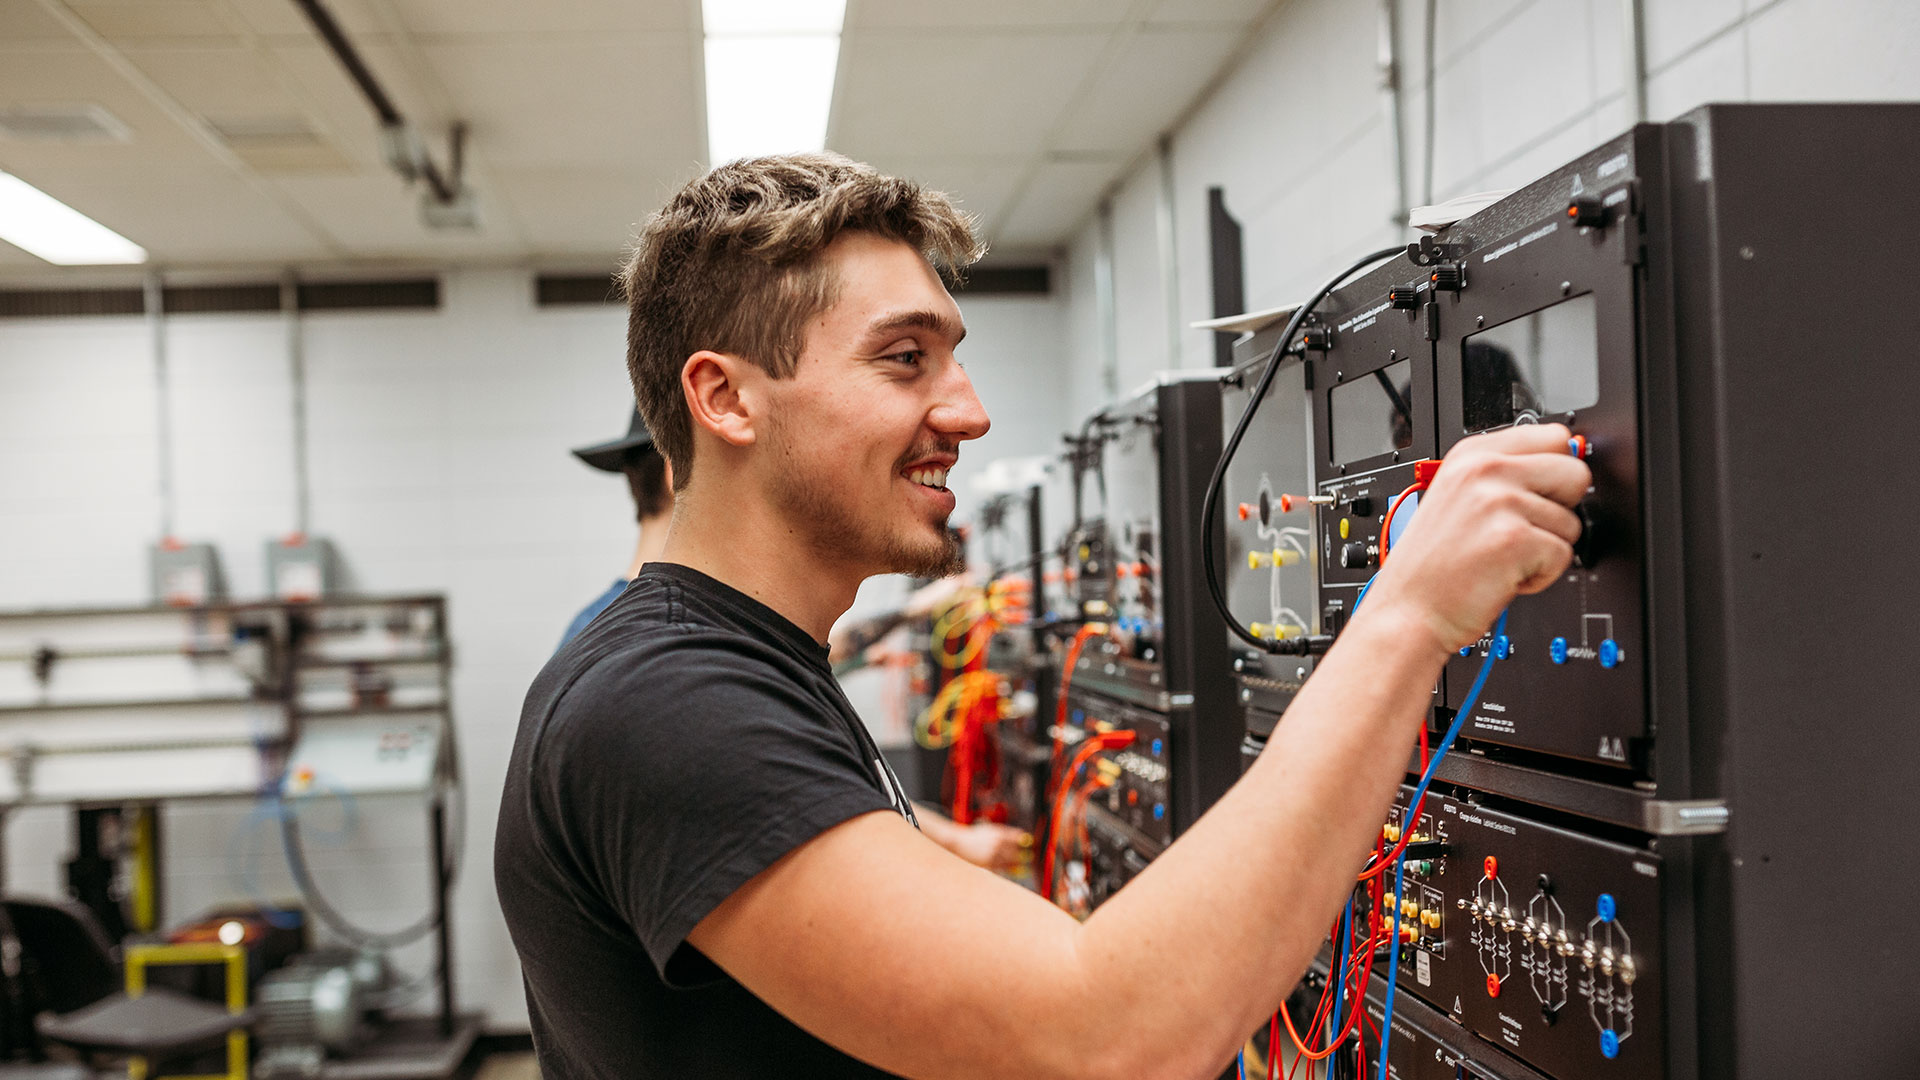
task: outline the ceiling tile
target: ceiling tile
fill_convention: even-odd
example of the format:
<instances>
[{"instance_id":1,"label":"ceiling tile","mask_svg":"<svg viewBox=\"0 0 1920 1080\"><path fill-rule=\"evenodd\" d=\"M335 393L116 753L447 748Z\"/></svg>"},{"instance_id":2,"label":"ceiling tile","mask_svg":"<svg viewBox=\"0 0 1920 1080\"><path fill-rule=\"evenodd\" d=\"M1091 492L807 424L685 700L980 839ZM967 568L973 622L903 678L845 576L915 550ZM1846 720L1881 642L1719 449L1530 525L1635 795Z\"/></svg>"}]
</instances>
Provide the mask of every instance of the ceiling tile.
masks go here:
<instances>
[{"instance_id":1,"label":"ceiling tile","mask_svg":"<svg viewBox=\"0 0 1920 1080\"><path fill-rule=\"evenodd\" d=\"M1158 0L1147 20L1150 25L1170 25L1193 26L1226 24L1244 28L1264 16L1269 10L1279 7L1285 0Z\"/></svg>"},{"instance_id":2,"label":"ceiling tile","mask_svg":"<svg viewBox=\"0 0 1920 1080\"><path fill-rule=\"evenodd\" d=\"M650 0L641 4L623 0L541 0L536 4L523 0L388 0L406 28L424 40L433 35L534 35L538 36L587 35L595 37L632 32L671 31L694 33L699 27L699 0Z\"/></svg>"},{"instance_id":3,"label":"ceiling tile","mask_svg":"<svg viewBox=\"0 0 1920 1080\"><path fill-rule=\"evenodd\" d=\"M632 241L639 223L665 202L675 184L656 181L627 170L571 169L501 169L495 177L500 187L497 197L510 200L539 256L580 256L610 268Z\"/></svg>"},{"instance_id":4,"label":"ceiling tile","mask_svg":"<svg viewBox=\"0 0 1920 1080\"><path fill-rule=\"evenodd\" d=\"M336 58L319 42L300 40L270 46L266 52L292 98L300 102L306 115L317 120L351 159L369 168L384 168L378 121L372 109ZM360 50L365 62L429 142L436 156L444 156L443 134L429 117L421 115L420 96L395 51L383 45L371 45Z\"/></svg>"},{"instance_id":5,"label":"ceiling tile","mask_svg":"<svg viewBox=\"0 0 1920 1080\"><path fill-rule=\"evenodd\" d=\"M422 188L408 185L391 173L344 176L290 177L277 181L280 189L323 226L334 239L357 257L378 259L499 256L519 254L518 246L507 231L498 207L489 206L495 196L486 190L479 193L480 227L474 230L433 230L423 225L419 210Z\"/></svg>"},{"instance_id":6,"label":"ceiling tile","mask_svg":"<svg viewBox=\"0 0 1920 1080\"><path fill-rule=\"evenodd\" d=\"M67 6L99 34L118 43L142 39L187 39L237 41L235 29L221 0L66 0Z\"/></svg>"},{"instance_id":7,"label":"ceiling tile","mask_svg":"<svg viewBox=\"0 0 1920 1080\"><path fill-rule=\"evenodd\" d=\"M310 21L292 0L221 0L230 12L237 17L241 26L255 33L275 38L312 38L316 34ZM387 27L361 0L325 0L327 10L348 36L358 44L363 42L367 35L383 32Z\"/></svg>"},{"instance_id":8,"label":"ceiling tile","mask_svg":"<svg viewBox=\"0 0 1920 1080\"><path fill-rule=\"evenodd\" d=\"M0 169L9 161L58 165L86 160L107 168L143 161L152 155L205 154L191 135L114 69L91 52L37 51L9 54L0 66L0 105L47 103L93 103L104 107L128 128L132 136L128 142L105 142L85 144L0 142Z\"/></svg>"},{"instance_id":9,"label":"ceiling tile","mask_svg":"<svg viewBox=\"0 0 1920 1080\"><path fill-rule=\"evenodd\" d=\"M917 28L1073 26L1096 28L1113 27L1127 20L1132 4L1116 0L977 0L931 3L926 0L848 0L846 21L849 32L883 28Z\"/></svg>"},{"instance_id":10,"label":"ceiling tile","mask_svg":"<svg viewBox=\"0 0 1920 1080\"><path fill-rule=\"evenodd\" d=\"M289 92L284 74L273 67L271 54L242 45L219 47L153 47L130 45L122 50L129 60L179 103L201 117L260 117L303 113L301 103Z\"/></svg>"},{"instance_id":11,"label":"ceiling tile","mask_svg":"<svg viewBox=\"0 0 1920 1080\"><path fill-rule=\"evenodd\" d=\"M883 155L984 157L1029 151L1041 146L1067 100L1091 70L1107 39L1103 33L1045 32L944 34L933 44L913 34L863 34L843 46L837 113L829 136L832 147L861 160Z\"/></svg>"},{"instance_id":12,"label":"ceiling tile","mask_svg":"<svg viewBox=\"0 0 1920 1080\"><path fill-rule=\"evenodd\" d=\"M1229 30L1188 30L1148 29L1131 36L1113 62L1098 75L1063 120L1062 134L1052 149L1068 151L1093 150L1131 153L1171 126L1201 92L1238 43L1239 33ZM1157 72L1156 78L1141 78L1143 71Z\"/></svg>"},{"instance_id":13,"label":"ceiling tile","mask_svg":"<svg viewBox=\"0 0 1920 1080\"><path fill-rule=\"evenodd\" d=\"M947 193L963 211L975 215L983 224L1003 215L1026 166L1026 158L975 159L921 158L883 154L867 161L882 173L911 179L926 187Z\"/></svg>"},{"instance_id":14,"label":"ceiling tile","mask_svg":"<svg viewBox=\"0 0 1920 1080\"><path fill-rule=\"evenodd\" d=\"M34 0L0 0L0 50L7 50L29 43L69 43L73 40L69 32Z\"/></svg>"},{"instance_id":15,"label":"ceiling tile","mask_svg":"<svg viewBox=\"0 0 1920 1080\"><path fill-rule=\"evenodd\" d=\"M0 270L35 269L50 266L46 262L4 241L0 241Z\"/></svg>"},{"instance_id":16,"label":"ceiling tile","mask_svg":"<svg viewBox=\"0 0 1920 1080\"><path fill-rule=\"evenodd\" d=\"M627 164L663 168L673 174L704 157L704 134L695 128L690 88L695 78L693 49L682 34L627 35L596 43L550 43L539 39L509 44L423 45L441 83L472 121L472 137L489 162L498 167Z\"/></svg>"},{"instance_id":17,"label":"ceiling tile","mask_svg":"<svg viewBox=\"0 0 1920 1080\"><path fill-rule=\"evenodd\" d=\"M22 172L22 177L146 248L155 263L306 259L326 257L329 251L282 210L270 196L221 165L186 159L164 163L144 162L138 168L139 183L129 183L127 172L86 168Z\"/></svg>"},{"instance_id":18,"label":"ceiling tile","mask_svg":"<svg viewBox=\"0 0 1920 1080\"><path fill-rule=\"evenodd\" d=\"M989 235L989 242L995 246L1048 248L1060 244L1097 204L1101 195L1125 166L1126 160L1116 157L1108 159L1056 161L1043 164L1004 222Z\"/></svg>"}]
</instances>

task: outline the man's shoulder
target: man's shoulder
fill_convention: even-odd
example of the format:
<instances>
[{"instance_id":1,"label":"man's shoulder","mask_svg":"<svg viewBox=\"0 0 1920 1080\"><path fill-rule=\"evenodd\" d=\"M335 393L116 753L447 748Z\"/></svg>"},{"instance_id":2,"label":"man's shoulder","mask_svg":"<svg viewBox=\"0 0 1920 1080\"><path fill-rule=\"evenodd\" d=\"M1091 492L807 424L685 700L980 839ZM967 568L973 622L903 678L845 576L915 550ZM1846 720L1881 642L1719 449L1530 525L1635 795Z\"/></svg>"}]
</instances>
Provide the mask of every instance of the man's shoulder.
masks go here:
<instances>
[{"instance_id":1,"label":"man's shoulder","mask_svg":"<svg viewBox=\"0 0 1920 1080\"><path fill-rule=\"evenodd\" d=\"M556 654L536 683L556 725L594 724L607 719L628 724L664 717L675 721L739 707L745 702L802 704L812 699L817 674L777 643L736 626L681 615L630 591L594 625Z\"/></svg>"}]
</instances>

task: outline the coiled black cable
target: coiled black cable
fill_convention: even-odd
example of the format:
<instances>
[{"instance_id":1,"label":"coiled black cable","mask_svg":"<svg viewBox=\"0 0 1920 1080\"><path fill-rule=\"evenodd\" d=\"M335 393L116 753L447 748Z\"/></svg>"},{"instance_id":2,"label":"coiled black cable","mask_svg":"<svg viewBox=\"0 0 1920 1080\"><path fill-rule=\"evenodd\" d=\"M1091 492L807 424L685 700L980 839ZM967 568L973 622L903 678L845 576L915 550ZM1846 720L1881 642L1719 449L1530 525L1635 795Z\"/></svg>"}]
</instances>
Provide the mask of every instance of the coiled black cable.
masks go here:
<instances>
[{"instance_id":1,"label":"coiled black cable","mask_svg":"<svg viewBox=\"0 0 1920 1080\"><path fill-rule=\"evenodd\" d=\"M1252 390L1248 402L1225 445L1207 487L1202 510L1201 553L1210 598L1235 636L1257 649L1276 655L1307 655L1325 650L1331 639L1320 634L1269 642L1253 635L1230 611L1215 554L1214 539L1220 498L1225 473L1277 371L1280 359L1286 354L1304 322L1322 300L1352 276L1378 262L1406 252L1404 244L1368 253L1333 278L1295 311L1269 355L1260 378Z\"/></svg>"}]
</instances>

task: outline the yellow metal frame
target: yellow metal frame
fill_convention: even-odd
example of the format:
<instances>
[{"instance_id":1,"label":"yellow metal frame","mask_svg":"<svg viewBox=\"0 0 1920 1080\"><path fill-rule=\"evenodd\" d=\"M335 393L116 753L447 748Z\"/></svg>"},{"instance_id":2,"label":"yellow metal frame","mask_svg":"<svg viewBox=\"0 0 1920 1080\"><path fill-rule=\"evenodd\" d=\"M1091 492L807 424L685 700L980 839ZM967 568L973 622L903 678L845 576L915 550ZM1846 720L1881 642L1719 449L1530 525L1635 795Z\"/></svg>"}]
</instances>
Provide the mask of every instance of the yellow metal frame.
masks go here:
<instances>
[{"instance_id":1,"label":"yellow metal frame","mask_svg":"<svg viewBox=\"0 0 1920 1080\"><path fill-rule=\"evenodd\" d=\"M226 968L226 998L230 1012L241 1013L247 1008L247 956L241 946L212 943L186 943L182 944L140 944L125 948L126 991L130 997L139 997L146 989L146 968L150 965L224 964ZM228 1033L228 1069L227 1073L176 1078L180 1080L248 1080L248 1036L244 1028ZM148 1080L148 1061L143 1057L136 1056L129 1060L128 1080Z\"/></svg>"},{"instance_id":2,"label":"yellow metal frame","mask_svg":"<svg viewBox=\"0 0 1920 1080\"><path fill-rule=\"evenodd\" d=\"M133 811L133 839L134 869L132 877L132 902L134 929L141 933L150 933L155 929L157 921L157 807L149 803Z\"/></svg>"}]
</instances>

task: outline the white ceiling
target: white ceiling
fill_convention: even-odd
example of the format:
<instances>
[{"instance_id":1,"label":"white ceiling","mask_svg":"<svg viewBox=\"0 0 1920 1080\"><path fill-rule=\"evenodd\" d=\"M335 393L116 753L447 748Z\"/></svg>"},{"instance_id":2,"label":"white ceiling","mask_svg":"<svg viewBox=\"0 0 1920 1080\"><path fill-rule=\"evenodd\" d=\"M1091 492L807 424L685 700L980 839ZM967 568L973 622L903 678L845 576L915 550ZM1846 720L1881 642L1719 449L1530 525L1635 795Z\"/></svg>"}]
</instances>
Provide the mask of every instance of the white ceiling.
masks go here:
<instances>
[{"instance_id":1,"label":"white ceiling","mask_svg":"<svg viewBox=\"0 0 1920 1080\"><path fill-rule=\"evenodd\" d=\"M604 267L624 245L635 223L705 164L699 0L325 0L374 73L444 165L448 124L468 123L467 177L481 199L482 226L473 232L430 231L419 222L418 197L383 162L373 113L291 0L0 0L0 112L26 106L95 104L109 111L131 131L128 140L57 143L0 136L0 165L145 247L168 268L525 261ZM1121 172L1190 106L1279 0L849 0L828 143L834 149L952 192L984 222L989 241L1004 258L1055 248ZM49 277L55 268L0 242L0 276Z\"/></svg>"}]
</instances>

